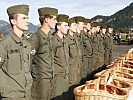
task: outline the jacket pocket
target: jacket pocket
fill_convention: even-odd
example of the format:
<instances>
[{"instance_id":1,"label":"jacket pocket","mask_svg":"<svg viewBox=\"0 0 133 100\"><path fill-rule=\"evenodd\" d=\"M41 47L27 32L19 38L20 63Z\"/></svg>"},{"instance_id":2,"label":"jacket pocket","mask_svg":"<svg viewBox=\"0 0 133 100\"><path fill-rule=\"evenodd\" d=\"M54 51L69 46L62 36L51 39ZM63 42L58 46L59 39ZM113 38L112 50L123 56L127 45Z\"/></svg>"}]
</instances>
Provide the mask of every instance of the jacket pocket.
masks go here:
<instances>
[{"instance_id":1,"label":"jacket pocket","mask_svg":"<svg viewBox=\"0 0 133 100\"><path fill-rule=\"evenodd\" d=\"M8 53L7 58L7 73L13 75L19 74L22 68L20 67L22 67L22 63L20 62L22 62L21 55L20 53Z\"/></svg>"}]
</instances>

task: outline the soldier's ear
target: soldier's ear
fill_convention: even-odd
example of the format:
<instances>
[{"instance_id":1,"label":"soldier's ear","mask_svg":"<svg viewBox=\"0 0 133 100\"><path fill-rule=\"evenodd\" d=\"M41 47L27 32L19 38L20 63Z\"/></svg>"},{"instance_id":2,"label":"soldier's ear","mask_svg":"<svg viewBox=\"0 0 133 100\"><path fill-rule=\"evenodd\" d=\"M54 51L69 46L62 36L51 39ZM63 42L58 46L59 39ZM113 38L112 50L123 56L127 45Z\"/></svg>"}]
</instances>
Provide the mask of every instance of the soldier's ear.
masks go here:
<instances>
[{"instance_id":1,"label":"soldier's ear","mask_svg":"<svg viewBox=\"0 0 133 100\"><path fill-rule=\"evenodd\" d=\"M60 25L57 25L57 29L60 29Z\"/></svg>"},{"instance_id":2,"label":"soldier's ear","mask_svg":"<svg viewBox=\"0 0 133 100\"><path fill-rule=\"evenodd\" d=\"M16 23L16 20L14 19L12 19L10 20L13 25L17 24Z\"/></svg>"},{"instance_id":3,"label":"soldier's ear","mask_svg":"<svg viewBox=\"0 0 133 100\"><path fill-rule=\"evenodd\" d=\"M45 23L48 23L49 22L49 18L45 18Z\"/></svg>"}]
</instances>

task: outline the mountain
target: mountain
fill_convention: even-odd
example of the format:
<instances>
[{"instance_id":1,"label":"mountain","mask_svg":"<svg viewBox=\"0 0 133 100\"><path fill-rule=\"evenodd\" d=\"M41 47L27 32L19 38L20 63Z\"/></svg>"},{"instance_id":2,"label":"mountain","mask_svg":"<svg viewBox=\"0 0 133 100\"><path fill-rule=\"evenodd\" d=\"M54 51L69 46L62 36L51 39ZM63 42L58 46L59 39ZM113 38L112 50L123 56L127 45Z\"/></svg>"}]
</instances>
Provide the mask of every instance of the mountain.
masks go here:
<instances>
[{"instance_id":1,"label":"mountain","mask_svg":"<svg viewBox=\"0 0 133 100\"><path fill-rule=\"evenodd\" d=\"M3 20L0 20L0 32L4 33L4 35L6 35L10 32L11 28L10 24L7 22ZM38 30L38 26L35 25L31 23L29 23L29 27L28 32L32 32L33 33L37 31Z\"/></svg>"},{"instance_id":2,"label":"mountain","mask_svg":"<svg viewBox=\"0 0 133 100\"><path fill-rule=\"evenodd\" d=\"M38 26L35 25L31 23L29 23L29 28L28 32L32 32L33 33L37 31L38 30Z\"/></svg>"},{"instance_id":3,"label":"mountain","mask_svg":"<svg viewBox=\"0 0 133 100\"><path fill-rule=\"evenodd\" d=\"M98 15L94 17L91 19L93 23L94 22L101 22L103 24L107 24L105 25L110 24L114 27L115 30L124 31L128 31L132 29L133 29L133 1L130 5L121 10L110 16L108 16ZM8 34L11 29L11 27L9 23L3 20L0 20L0 32L3 32L5 36L7 34ZM37 31L37 30L39 26L40 25L35 25L31 23L29 23L29 28L28 32L32 32L32 33L36 31Z\"/></svg>"},{"instance_id":4,"label":"mountain","mask_svg":"<svg viewBox=\"0 0 133 100\"><path fill-rule=\"evenodd\" d=\"M132 29L133 27L133 3L130 4L130 5L121 10L110 16L104 16L100 15L96 16L91 19L94 23L94 21L98 22L101 22L103 24L110 24L117 30L127 30L128 31Z\"/></svg>"},{"instance_id":5,"label":"mountain","mask_svg":"<svg viewBox=\"0 0 133 100\"><path fill-rule=\"evenodd\" d=\"M0 27L2 27L8 25L9 23L3 20L0 20Z\"/></svg>"}]
</instances>

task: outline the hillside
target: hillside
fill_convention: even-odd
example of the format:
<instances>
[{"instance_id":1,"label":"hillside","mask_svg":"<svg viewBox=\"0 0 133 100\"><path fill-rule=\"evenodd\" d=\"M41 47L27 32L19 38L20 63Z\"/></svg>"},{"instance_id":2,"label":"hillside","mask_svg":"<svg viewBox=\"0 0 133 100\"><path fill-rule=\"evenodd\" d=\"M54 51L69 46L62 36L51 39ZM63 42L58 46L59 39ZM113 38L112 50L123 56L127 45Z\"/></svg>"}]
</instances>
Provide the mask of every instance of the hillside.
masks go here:
<instances>
[{"instance_id":1,"label":"hillside","mask_svg":"<svg viewBox=\"0 0 133 100\"><path fill-rule=\"evenodd\" d=\"M92 19L93 21L100 22L103 24L112 24L110 25L114 26L115 29L120 30L129 30L133 28L133 3L130 4L130 5L121 10L110 16L104 16L100 15L96 16L93 18Z\"/></svg>"},{"instance_id":2,"label":"hillside","mask_svg":"<svg viewBox=\"0 0 133 100\"><path fill-rule=\"evenodd\" d=\"M10 32L11 28L10 24L7 22L3 20L0 20L0 32L4 33L4 35L8 34ZM32 32L32 33L37 31L38 28L39 27L31 23L29 23L29 28L28 32Z\"/></svg>"}]
</instances>

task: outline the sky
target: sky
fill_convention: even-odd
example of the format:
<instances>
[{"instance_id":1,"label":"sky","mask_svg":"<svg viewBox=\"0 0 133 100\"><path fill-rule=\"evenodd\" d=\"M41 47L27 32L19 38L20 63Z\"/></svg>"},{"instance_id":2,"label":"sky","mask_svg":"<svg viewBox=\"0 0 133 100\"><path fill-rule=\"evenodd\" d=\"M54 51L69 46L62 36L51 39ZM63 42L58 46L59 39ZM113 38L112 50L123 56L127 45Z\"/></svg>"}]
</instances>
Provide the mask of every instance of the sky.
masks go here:
<instances>
[{"instance_id":1,"label":"sky","mask_svg":"<svg viewBox=\"0 0 133 100\"><path fill-rule=\"evenodd\" d=\"M59 14L66 14L70 16L68 17L81 16L82 16L86 18L92 18L96 16L96 15L100 15L109 16L122 9L128 6L129 6L129 4L133 2L132 0L1 0L0 5L0 20L4 20L8 22L7 8L11 6L21 4L25 4L29 5L30 8L29 13L29 21L35 25L37 25L39 24L38 15L38 10L36 9L43 7L48 7L57 8Z\"/></svg>"}]
</instances>

